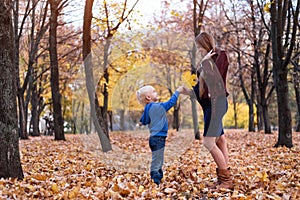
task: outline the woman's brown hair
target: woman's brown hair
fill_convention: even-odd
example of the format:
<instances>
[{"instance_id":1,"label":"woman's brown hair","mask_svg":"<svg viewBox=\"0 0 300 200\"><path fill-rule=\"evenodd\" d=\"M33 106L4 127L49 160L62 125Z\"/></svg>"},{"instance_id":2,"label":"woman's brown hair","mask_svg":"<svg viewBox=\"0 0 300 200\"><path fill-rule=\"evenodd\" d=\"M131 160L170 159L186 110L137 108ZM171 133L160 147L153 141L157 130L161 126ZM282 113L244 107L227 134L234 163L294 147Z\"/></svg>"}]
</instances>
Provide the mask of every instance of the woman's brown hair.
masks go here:
<instances>
[{"instance_id":1,"label":"woman's brown hair","mask_svg":"<svg viewBox=\"0 0 300 200\"><path fill-rule=\"evenodd\" d=\"M195 41L197 48L203 48L208 52L212 50L212 48L215 52L216 48L215 50L215 44L214 39L211 35L206 32L204 32L200 33L200 34L196 36Z\"/></svg>"}]
</instances>

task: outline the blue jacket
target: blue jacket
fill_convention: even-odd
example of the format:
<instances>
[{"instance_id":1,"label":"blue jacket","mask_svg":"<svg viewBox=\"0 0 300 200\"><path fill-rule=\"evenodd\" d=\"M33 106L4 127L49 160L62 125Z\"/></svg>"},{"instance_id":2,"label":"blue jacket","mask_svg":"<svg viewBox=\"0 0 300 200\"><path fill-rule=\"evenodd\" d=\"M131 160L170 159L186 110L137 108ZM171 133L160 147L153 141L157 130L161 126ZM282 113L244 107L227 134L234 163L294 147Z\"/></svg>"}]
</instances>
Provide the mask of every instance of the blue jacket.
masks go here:
<instances>
[{"instance_id":1,"label":"blue jacket","mask_svg":"<svg viewBox=\"0 0 300 200\"><path fill-rule=\"evenodd\" d=\"M168 121L166 113L168 110L174 106L178 99L179 93L180 92L176 91L167 102L157 102L159 103L154 102L150 103L145 106L144 111L140 120L140 122L144 125L148 125L148 127L150 131L150 137L153 136L167 136L168 128Z\"/></svg>"}]
</instances>

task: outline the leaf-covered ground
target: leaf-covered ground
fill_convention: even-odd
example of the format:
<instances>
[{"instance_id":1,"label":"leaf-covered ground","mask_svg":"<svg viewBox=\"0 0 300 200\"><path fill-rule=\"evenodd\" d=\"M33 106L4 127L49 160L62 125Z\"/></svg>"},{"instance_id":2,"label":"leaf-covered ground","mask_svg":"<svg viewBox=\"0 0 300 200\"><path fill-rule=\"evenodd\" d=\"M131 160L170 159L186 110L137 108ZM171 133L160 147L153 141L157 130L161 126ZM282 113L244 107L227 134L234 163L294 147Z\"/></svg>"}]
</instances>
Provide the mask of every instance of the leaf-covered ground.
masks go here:
<instances>
[{"instance_id":1,"label":"leaf-covered ground","mask_svg":"<svg viewBox=\"0 0 300 200\"><path fill-rule=\"evenodd\" d=\"M226 130L226 135L228 139L228 145L230 152L230 166L234 175L235 186L234 191L225 193L212 192L207 188L216 180L215 165L210 156L202 146L202 140L194 140L192 130L183 130L179 132L169 132L165 154L164 177L161 185L157 186L150 181L149 172L151 154L148 144L148 131L139 130L132 132L117 132L111 133L111 139L114 150L107 153L101 152L98 135L66 135L67 141L55 141L49 136L36 137L20 141L21 160L25 178L21 181L0 179L0 199L279 199L300 199L300 133L293 133L293 148L272 148L277 139L277 134L266 135L262 133L251 133L241 130Z\"/></svg>"}]
</instances>

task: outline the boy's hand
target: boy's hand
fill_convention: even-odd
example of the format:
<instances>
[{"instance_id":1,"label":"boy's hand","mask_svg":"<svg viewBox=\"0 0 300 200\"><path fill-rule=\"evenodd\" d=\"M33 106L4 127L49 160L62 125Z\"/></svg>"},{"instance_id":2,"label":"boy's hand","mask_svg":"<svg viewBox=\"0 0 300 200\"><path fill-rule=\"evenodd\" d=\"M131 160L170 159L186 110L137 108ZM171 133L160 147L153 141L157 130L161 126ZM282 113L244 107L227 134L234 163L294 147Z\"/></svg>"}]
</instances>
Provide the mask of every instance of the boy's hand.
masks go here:
<instances>
[{"instance_id":1,"label":"boy's hand","mask_svg":"<svg viewBox=\"0 0 300 200\"><path fill-rule=\"evenodd\" d=\"M182 86L179 87L175 90L178 91L180 93L182 93L184 89L184 87Z\"/></svg>"},{"instance_id":2,"label":"boy's hand","mask_svg":"<svg viewBox=\"0 0 300 200\"><path fill-rule=\"evenodd\" d=\"M189 89L186 87L182 85L183 86L178 87L177 90L180 94L189 95L190 95L190 89Z\"/></svg>"},{"instance_id":3,"label":"boy's hand","mask_svg":"<svg viewBox=\"0 0 300 200\"><path fill-rule=\"evenodd\" d=\"M184 86L183 87L183 91L180 93L186 95L190 95L192 91L192 90Z\"/></svg>"}]
</instances>

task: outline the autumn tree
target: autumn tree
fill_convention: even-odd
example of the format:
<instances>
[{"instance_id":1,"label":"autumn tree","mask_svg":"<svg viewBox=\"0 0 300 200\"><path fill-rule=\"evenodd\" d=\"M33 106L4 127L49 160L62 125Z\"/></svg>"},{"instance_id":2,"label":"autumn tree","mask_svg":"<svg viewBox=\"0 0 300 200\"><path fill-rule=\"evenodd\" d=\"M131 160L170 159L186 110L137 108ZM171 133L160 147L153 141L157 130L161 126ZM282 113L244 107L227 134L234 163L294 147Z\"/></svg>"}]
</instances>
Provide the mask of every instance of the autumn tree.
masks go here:
<instances>
[{"instance_id":1,"label":"autumn tree","mask_svg":"<svg viewBox=\"0 0 300 200\"><path fill-rule=\"evenodd\" d=\"M268 18L264 15L262 3L255 3L255 1L247 1L249 10L244 10L244 22L245 30L247 33L249 42L245 43L250 47L250 51L245 51L244 56L248 57L248 58L251 63L252 72L254 73L254 85L256 109L257 120L257 124L258 130L264 129L265 133L271 133L271 129L268 109L271 97L275 87L271 79L271 69L270 62L271 46L269 32L270 32L269 27L270 22Z\"/></svg>"},{"instance_id":2,"label":"autumn tree","mask_svg":"<svg viewBox=\"0 0 300 200\"><path fill-rule=\"evenodd\" d=\"M177 9L171 9L171 3L167 1L164 1L163 4L164 9L159 17L156 21L160 27L163 27L167 31L174 32L178 34L181 33L187 34L196 37L201 31L204 18L205 14L209 7L209 1L202 0L198 1L199 0L194 0L186 4L188 12ZM188 48L181 48L182 53L186 53L190 60L190 68L191 74L196 74L197 64L196 57L197 59L196 51L196 47L194 43L192 38L191 40L192 42ZM191 98L192 116L193 123L194 133L196 139L200 139L200 135L198 122L197 105L195 98ZM187 37L186 35L181 37ZM184 5L180 5L179 7ZM171 14L171 16L167 15Z\"/></svg>"},{"instance_id":3,"label":"autumn tree","mask_svg":"<svg viewBox=\"0 0 300 200\"><path fill-rule=\"evenodd\" d=\"M287 80L288 72L288 66L290 63L292 54L295 47L296 35L298 29L299 23L299 18L300 0L295 1L289 0L280 0L276 1L272 1L270 6L271 22L271 35L272 47L273 69L273 75L276 91L277 96L278 116L278 124L279 128L278 135L278 140L274 147L285 146L290 148L293 146L292 137L292 126L291 111L289 105L289 99L288 78Z\"/></svg>"},{"instance_id":4,"label":"autumn tree","mask_svg":"<svg viewBox=\"0 0 300 200\"><path fill-rule=\"evenodd\" d=\"M0 55L1 55L0 60L1 71L0 76L0 92L1 90L0 99L0 117L1 121L0 126L0 178L9 178L9 177L21 179L24 177L23 173L20 159L19 146L19 142L18 138L19 134L18 125L17 111L16 92L16 70L14 66L14 45L12 19L12 10L13 6L11 0L5 0L0 3L0 44L1 42Z\"/></svg>"},{"instance_id":5,"label":"autumn tree","mask_svg":"<svg viewBox=\"0 0 300 200\"><path fill-rule=\"evenodd\" d=\"M244 24L246 20L250 21L246 17L241 15L243 8L248 4L242 3L238 4L235 2L230 2L227 9L223 6L225 17L230 25L228 32L230 32L230 36L229 36L227 45L230 51L235 53L231 55L230 61L233 63L231 66L236 68L236 75L239 81L239 86L240 86L245 99L249 108L249 114L248 131L255 131L254 120L254 113L255 91L255 70L252 69L252 66L247 63L247 57L248 52L242 50L247 44L248 36ZM228 13L232 13L229 17ZM225 11L228 10L228 12Z\"/></svg>"},{"instance_id":6,"label":"autumn tree","mask_svg":"<svg viewBox=\"0 0 300 200\"><path fill-rule=\"evenodd\" d=\"M121 25L125 22L131 21L129 18L139 0L135 0L133 4L129 6L127 0L124 0L124 2L120 4L113 1L111 2L103 1L103 3L100 7L99 17L94 16L95 19L99 27L99 31L101 43L103 46L103 55L102 66L103 76L105 80L99 88L102 94L99 98L103 98L102 105L99 104L99 101L96 103L97 115L101 122L104 133L109 137L108 122L107 118L108 114L108 104L109 100L108 99L109 95L108 93L109 75L108 71L109 65L109 58L112 39L119 30ZM100 84L100 78L98 82ZM97 98L94 100L98 100Z\"/></svg>"},{"instance_id":7,"label":"autumn tree","mask_svg":"<svg viewBox=\"0 0 300 200\"><path fill-rule=\"evenodd\" d=\"M112 150L112 148L109 139L105 134L100 124L97 116L96 107L96 96L94 79L93 70L92 56L91 51L91 32L92 14L92 10L94 1L92 0L86 0L85 8L84 12L83 33L83 57L85 72L86 80L86 84L88 92L89 99L92 119L97 132L99 137L102 148L103 151L106 152Z\"/></svg>"},{"instance_id":8,"label":"autumn tree","mask_svg":"<svg viewBox=\"0 0 300 200\"><path fill-rule=\"evenodd\" d=\"M31 92L33 87L34 73L34 65L38 57L38 48L41 40L48 29L49 25L46 20L48 3L46 2L44 3L38 0L26 1L21 7L19 0L15 0L13 6L14 4L14 42L16 47L14 63L17 71L17 90L19 118L20 136L23 139L28 139L27 126L28 111L28 107L30 99ZM20 60L26 60L26 74L23 78L22 66L20 64ZM28 56L22 56L21 53L27 51ZM20 21L20 16L19 16L22 11L24 14ZM38 8L39 2L41 6L40 11ZM20 45L22 48L21 50Z\"/></svg>"}]
</instances>

